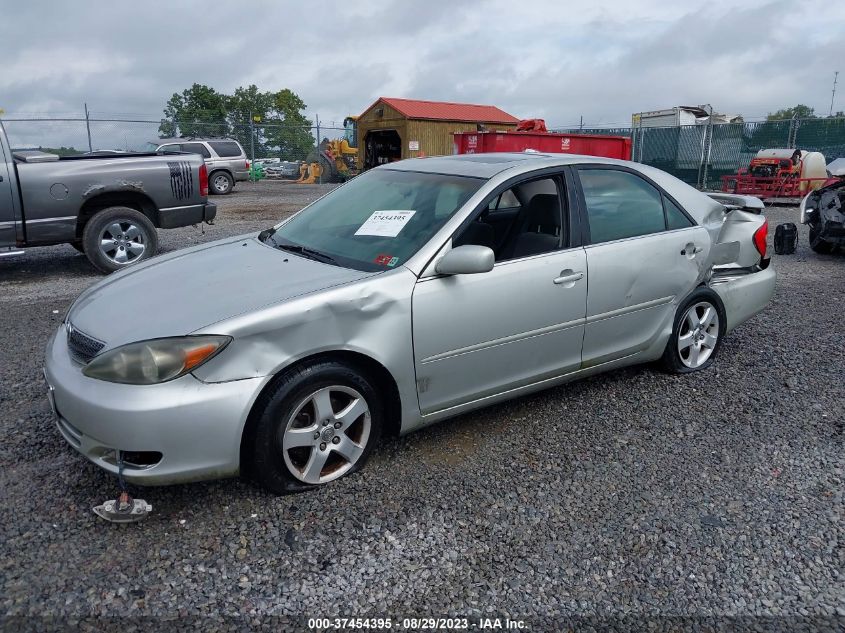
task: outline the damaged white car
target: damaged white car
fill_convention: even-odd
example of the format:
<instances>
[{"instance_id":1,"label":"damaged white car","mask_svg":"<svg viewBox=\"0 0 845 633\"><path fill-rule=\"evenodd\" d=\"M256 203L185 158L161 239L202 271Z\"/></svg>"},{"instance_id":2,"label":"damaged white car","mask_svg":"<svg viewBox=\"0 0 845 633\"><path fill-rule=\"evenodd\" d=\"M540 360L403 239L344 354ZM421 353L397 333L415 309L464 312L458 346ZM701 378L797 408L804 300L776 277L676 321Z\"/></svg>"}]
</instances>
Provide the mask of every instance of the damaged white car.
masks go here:
<instances>
[{"instance_id":1,"label":"damaged white car","mask_svg":"<svg viewBox=\"0 0 845 633\"><path fill-rule=\"evenodd\" d=\"M840 158L833 161L827 168L832 178L824 186L808 194L802 201L800 207L800 222L809 226L809 234L810 246L815 252L822 254L829 254L838 246L845 246L845 158Z\"/></svg>"},{"instance_id":2,"label":"damaged white car","mask_svg":"<svg viewBox=\"0 0 845 633\"><path fill-rule=\"evenodd\" d=\"M45 371L60 433L76 450L101 467L137 484L162 484L246 474L276 493L322 485L359 469L384 433L405 433L470 410L614 368L657 360L672 373L692 373L713 363L725 334L767 306L776 284L766 251L767 225L759 199L718 195L719 202L661 171L635 163L583 156L527 153L470 155L406 160L367 171L268 231L174 252L103 280L80 295L48 346Z\"/></svg>"}]
</instances>

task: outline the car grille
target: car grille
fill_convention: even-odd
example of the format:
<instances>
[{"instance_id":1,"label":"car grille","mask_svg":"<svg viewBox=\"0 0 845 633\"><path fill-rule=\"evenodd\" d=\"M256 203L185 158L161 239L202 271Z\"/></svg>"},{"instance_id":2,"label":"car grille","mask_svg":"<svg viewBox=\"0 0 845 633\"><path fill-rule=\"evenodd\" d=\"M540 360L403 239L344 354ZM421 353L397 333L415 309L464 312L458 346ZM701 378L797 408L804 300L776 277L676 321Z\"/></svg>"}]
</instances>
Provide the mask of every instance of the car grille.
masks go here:
<instances>
[{"instance_id":1,"label":"car grille","mask_svg":"<svg viewBox=\"0 0 845 633\"><path fill-rule=\"evenodd\" d=\"M101 351L105 343L93 338L78 330L68 321L66 325L68 348L73 359L81 363L86 364Z\"/></svg>"}]
</instances>

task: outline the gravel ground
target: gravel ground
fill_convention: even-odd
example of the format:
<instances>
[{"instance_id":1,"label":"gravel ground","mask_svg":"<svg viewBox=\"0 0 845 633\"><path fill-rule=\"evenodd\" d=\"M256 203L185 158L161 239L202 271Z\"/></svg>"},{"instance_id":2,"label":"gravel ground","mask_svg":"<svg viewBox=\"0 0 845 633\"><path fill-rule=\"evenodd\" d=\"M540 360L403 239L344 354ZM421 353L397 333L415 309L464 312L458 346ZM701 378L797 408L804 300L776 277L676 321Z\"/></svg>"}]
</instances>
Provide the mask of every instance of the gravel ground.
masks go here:
<instances>
[{"instance_id":1,"label":"gravel ground","mask_svg":"<svg viewBox=\"0 0 845 633\"><path fill-rule=\"evenodd\" d=\"M622 370L479 411L400 439L386 439L363 472L315 492L278 498L237 480L139 490L155 509L145 522L129 526L110 526L94 516L90 507L115 494L116 482L67 447L53 426L40 373L44 343L79 290L100 278L70 246L31 250L23 258L0 262L0 493L4 510L0 523L0 614L37 616L141 615L178 616L284 615L405 617L455 614L525 618L540 631L541 617L736 616L788 618L845 616L843 492L843 424L845 352L840 335L845 301L845 256L819 256L809 251L803 226L797 255L773 257L780 278L772 307L728 336L713 368L689 377L667 376L648 366ZM162 232L164 250L262 228L327 189L260 182L221 199L218 224L202 233L191 228ZM798 217L794 207L768 210L773 225Z\"/></svg>"}]
</instances>

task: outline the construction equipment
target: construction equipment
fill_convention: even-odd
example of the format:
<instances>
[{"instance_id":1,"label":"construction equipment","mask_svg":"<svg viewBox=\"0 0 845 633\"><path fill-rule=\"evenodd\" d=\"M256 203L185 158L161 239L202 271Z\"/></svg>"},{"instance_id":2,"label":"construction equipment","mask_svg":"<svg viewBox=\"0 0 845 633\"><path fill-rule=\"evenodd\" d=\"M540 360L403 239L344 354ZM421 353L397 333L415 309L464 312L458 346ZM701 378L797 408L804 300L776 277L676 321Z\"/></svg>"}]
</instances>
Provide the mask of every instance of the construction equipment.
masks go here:
<instances>
[{"instance_id":1,"label":"construction equipment","mask_svg":"<svg viewBox=\"0 0 845 633\"><path fill-rule=\"evenodd\" d=\"M320 143L317 149L309 153L304 163L300 168L300 177L296 182L302 184L312 184L316 182L342 182L360 173L360 167L358 163L357 122L358 116L349 116L344 119L344 138L331 140L324 138Z\"/></svg>"},{"instance_id":2,"label":"construction equipment","mask_svg":"<svg viewBox=\"0 0 845 633\"><path fill-rule=\"evenodd\" d=\"M821 153L794 149L767 149L758 151L755 157L751 160L748 169L742 168L732 175L722 176L722 192L757 196L763 199L780 198L794 198L801 197L823 186L827 178L825 159Z\"/></svg>"}]
</instances>

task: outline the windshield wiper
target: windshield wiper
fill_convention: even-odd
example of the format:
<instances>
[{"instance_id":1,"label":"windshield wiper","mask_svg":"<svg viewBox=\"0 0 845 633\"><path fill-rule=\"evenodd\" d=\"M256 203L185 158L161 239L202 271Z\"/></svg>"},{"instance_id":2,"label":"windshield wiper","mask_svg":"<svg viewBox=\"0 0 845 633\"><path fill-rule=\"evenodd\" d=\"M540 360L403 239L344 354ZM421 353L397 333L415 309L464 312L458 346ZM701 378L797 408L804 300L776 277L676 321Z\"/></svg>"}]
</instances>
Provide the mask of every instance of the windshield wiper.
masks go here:
<instances>
[{"instance_id":1,"label":"windshield wiper","mask_svg":"<svg viewBox=\"0 0 845 633\"><path fill-rule=\"evenodd\" d=\"M325 263L337 265L337 261L329 255L300 245L281 243L283 244L277 244L277 248L301 255L308 258Z\"/></svg>"}]
</instances>

